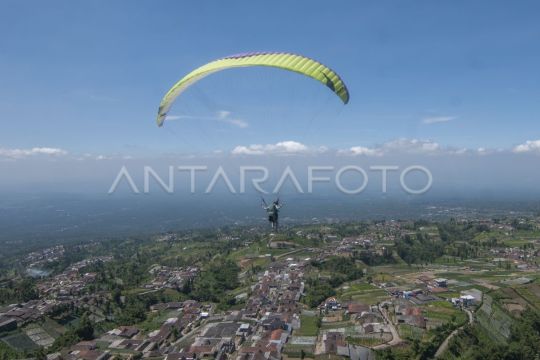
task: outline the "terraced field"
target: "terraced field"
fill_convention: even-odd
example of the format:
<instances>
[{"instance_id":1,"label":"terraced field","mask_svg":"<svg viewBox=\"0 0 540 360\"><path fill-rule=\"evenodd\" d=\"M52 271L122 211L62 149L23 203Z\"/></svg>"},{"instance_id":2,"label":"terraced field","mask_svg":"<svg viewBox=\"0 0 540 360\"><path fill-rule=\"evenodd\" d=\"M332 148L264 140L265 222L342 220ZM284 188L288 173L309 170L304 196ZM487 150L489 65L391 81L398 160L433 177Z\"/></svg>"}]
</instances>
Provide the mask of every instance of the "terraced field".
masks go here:
<instances>
[{"instance_id":1,"label":"terraced field","mask_svg":"<svg viewBox=\"0 0 540 360\"><path fill-rule=\"evenodd\" d=\"M523 285L525 286L519 286L515 288L515 291L527 301L529 305L530 305L540 311L540 284L532 283L534 284Z\"/></svg>"},{"instance_id":2,"label":"terraced field","mask_svg":"<svg viewBox=\"0 0 540 360\"><path fill-rule=\"evenodd\" d=\"M288 342L284 348L283 353L289 358L296 358L300 359L302 354L302 351L304 351L304 355L308 357L312 357L314 352L314 345L307 345L289 344Z\"/></svg>"},{"instance_id":3,"label":"terraced field","mask_svg":"<svg viewBox=\"0 0 540 360\"><path fill-rule=\"evenodd\" d=\"M418 327L405 324L399 324L398 327L398 331L400 336L405 339L414 339L421 340L424 336L425 332L426 331Z\"/></svg>"},{"instance_id":4,"label":"terraced field","mask_svg":"<svg viewBox=\"0 0 540 360\"><path fill-rule=\"evenodd\" d=\"M385 290L381 289L369 284L364 283L362 284L353 284L343 288L338 292L338 296L340 300L344 301L348 301L352 300L371 305L387 299L388 295Z\"/></svg>"},{"instance_id":5,"label":"terraced field","mask_svg":"<svg viewBox=\"0 0 540 360\"><path fill-rule=\"evenodd\" d=\"M508 315L495 303L490 295L485 295L483 303L476 315L476 317L479 323L490 336L490 337L496 341L506 342L510 335L510 331L512 323L512 318Z\"/></svg>"},{"instance_id":6,"label":"terraced field","mask_svg":"<svg viewBox=\"0 0 540 360\"><path fill-rule=\"evenodd\" d=\"M350 344L363 346L370 347L385 343L391 340L391 336L389 333L385 333L382 337L380 334L371 334L366 336L356 337L347 337L347 342Z\"/></svg>"}]
</instances>

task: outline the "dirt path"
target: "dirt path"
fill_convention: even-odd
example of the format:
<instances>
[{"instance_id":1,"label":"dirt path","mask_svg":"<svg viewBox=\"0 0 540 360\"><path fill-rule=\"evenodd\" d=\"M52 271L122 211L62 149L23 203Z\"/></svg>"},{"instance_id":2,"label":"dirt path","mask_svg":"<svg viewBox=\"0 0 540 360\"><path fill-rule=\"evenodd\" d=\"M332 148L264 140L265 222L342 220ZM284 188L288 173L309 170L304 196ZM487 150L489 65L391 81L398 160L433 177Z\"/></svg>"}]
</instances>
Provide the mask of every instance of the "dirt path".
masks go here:
<instances>
[{"instance_id":1,"label":"dirt path","mask_svg":"<svg viewBox=\"0 0 540 360\"><path fill-rule=\"evenodd\" d=\"M290 251L279 255L276 255L275 258L278 259L295 253L300 252L304 250L309 249L305 247L303 248L301 248Z\"/></svg>"},{"instance_id":2,"label":"dirt path","mask_svg":"<svg viewBox=\"0 0 540 360\"><path fill-rule=\"evenodd\" d=\"M392 340L386 343L375 346L371 349L379 350L377 349L384 349L384 348L400 344L402 341L397 330L394 325L391 321L386 312L379 304L379 310L380 312L383 316L386 321L388 326L390 329L392 336Z\"/></svg>"},{"instance_id":3,"label":"dirt path","mask_svg":"<svg viewBox=\"0 0 540 360\"><path fill-rule=\"evenodd\" d=\"M443 342L440 346L435 354L435 358L439 358L447 349L449 341L466 325L463 325L457 329L452 332ZM464 311L466 312L469 318L469 324L473 323L474 319L473 315L470 310L466 309Z\"/></svg>"}]
</instances>

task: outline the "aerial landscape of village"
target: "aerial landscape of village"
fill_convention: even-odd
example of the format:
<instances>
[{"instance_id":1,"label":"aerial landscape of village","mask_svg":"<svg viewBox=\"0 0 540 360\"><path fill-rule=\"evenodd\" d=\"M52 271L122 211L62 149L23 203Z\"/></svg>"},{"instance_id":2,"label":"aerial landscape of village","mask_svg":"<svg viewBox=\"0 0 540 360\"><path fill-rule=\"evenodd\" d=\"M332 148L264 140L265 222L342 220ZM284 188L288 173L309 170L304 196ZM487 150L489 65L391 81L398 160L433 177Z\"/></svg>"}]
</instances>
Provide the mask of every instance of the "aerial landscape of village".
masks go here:
<instances>
[{"instance_id":1,"label":"aerial landscape of village","mask_svg":"<svg viewBox=\"0 0 540 360\"><path fill-rule=\"evenodd\" d=\"M3 359L29 357L53 359L237 359L334 359L345 357L352 359L433 358L490 358L502 343L514 350L516 358L535 358L539 351L538 332L540 301L540 218L508 217L478 220L450 219L444 222L414 221L387 221L308 225L288 227L278 234L259 228L227 228L159 234L150 237L53 246L2 259L0 298L0 353ZM526 331L517 338L515 331Z\"/></svg>"}]
</instances>

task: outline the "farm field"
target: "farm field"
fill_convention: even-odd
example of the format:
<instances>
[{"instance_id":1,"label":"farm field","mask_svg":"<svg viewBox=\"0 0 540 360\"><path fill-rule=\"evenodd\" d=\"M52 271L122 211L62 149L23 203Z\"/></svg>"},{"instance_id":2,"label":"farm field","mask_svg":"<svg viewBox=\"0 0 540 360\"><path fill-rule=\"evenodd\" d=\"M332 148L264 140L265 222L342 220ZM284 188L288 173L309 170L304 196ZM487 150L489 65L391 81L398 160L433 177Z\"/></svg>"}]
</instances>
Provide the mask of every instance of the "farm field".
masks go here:
<instances>
[{"instance_id":1,"label":"farm field","mask_svg":"<svg viewBox=\"0 0 540 360\"><path fill-rule=\"evenodd\" d=\"M40 347L34 343L27 335L19 331L18 331L1 338L0 339L2 341L11 347L16 349L20 351L29 350L34 350Z\"/></svg>"},{"instance_id":2,"label":"farm field","mask_svg":"<svg viewBox=\"0 0 540 360\"><path fill-rule=\"evenodd\" d=\"M301 326L299 330L295 331L295 335L302 336L316 336L318 333L319 327L318 329L318 324L319 318L316 316L306 315L302 315L300 316Z\"/></svg>"}]
</instances>

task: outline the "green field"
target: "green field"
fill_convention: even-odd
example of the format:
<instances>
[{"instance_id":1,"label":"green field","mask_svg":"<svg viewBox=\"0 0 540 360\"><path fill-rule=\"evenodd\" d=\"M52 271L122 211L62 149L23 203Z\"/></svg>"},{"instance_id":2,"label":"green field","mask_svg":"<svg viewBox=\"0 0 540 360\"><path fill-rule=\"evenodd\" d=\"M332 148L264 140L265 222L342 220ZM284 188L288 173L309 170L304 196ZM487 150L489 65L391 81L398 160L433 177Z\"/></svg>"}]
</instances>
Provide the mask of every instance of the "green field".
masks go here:
<instances>
[{"instance_id":1,"label":"green field","mask_svg":"<svg viewBox=\"0 0 540 360\"><path fill-rule=\"evenodd\" d=\"M452 321L454 318L455 323L459 324L464 323L467 319L467 315L463 312L453 307L452 303L445 301L434 301L424 308L424 315L426 318L442 322L444 323Z\"/></svg>"},{"instance_id":2,"label":"green field","mask_svg":"<svg viewBox=\"0 0 540 360\"><path fill-rule=\"evenodd\" d=\"M516 292L526 300L530 305L538 310L540 310L540 297L537 295L540 291L540 286L537 284L528 284L530 285L518 286L515 288Z\"/></svg>"},{"instance_id":3,"label":"green field","mask_svg":"<svg viewBox=\"0 0 540 360\"><path fill-rule=\"evenodd\" d=\"M20 351L29 350L34 350L40 348L25 334L18 331L2 338L0 340L7 344L11 347L15 349Z\"/></svg>"},{"instance_id":4,"label":"green field","mask_svg":"<svg viewBox=\"0 0 540 360\"><path fill-rule=\"evenodd\" d=\"M146 320L136 325L140 328L145 331L151 331L156 329L160 327L168 318L177 317L180 313L176 310L170 310L166 311L161 311L158 313L151 313L148 315Z\"/></svg>"},{"instance_id":5,"label":"green field","mask_svg":"<svg viewBox=\"0 0 540 360\"><path fill-rule=\"evenodd\" d=\"M340 321L338 322L322 323L321 328L325 330L343 328L349 327L351 326L351 322L347 321Z\"/></svg>"},{"instance_id":6,"label":"green field","mask_svg":"<svg viewBox=\"0 0 540 360\"><path fill-rule=\"evenodd\" d=\"M347 286L348 286L348 288L343 290L343 291L348 292L352 292L363 291L379 289L377 287L368 283L353 283L355 284L351 284L342 286L342 289Z\"/></svg>"},{"instance_id":7,"label":"green field","mask_svg":"<svg viewBox=\"0 0 540 360\"><path fill-rule=\"evenodd\" d=\"M47 317L45 317L45 319L42 324L41 324L44 330L52 337L56 339L58 337L66 331L64 327L53 320Z\"/></svg>"},{"instance_id":8,"label":"green field","mask_svg":"<svg viewBox=\"0 0 540 360\"><path fill-rule=\"evenodd\" d=\"M309 345L286 344L286 345L283 350L283 353L289 358L301 358L302 349L304 352L305 356L312 357L314 351L313 346Z\"/></svg>"},{"instance_id":9,"label":"green field","mask_svg":"<svg viewBox=\"0 0 540 360\"><path fill-rule=\"evenodd\" d=\"M371 305L387 299L388 295L386 291L378 288L373 287L367 284L371 289L367 289L354 290L354 288L348 289L338 293L338 297L343 301L354 300L366 304Z\"/></svg>"},{"instance_id":10,"label":"green field","mask_svg":"<svg viewBox=\"0 0 540 360\"><path fill-rule=\"evenodd\" d=\"M401 337L407 339L415 339L420 340L424 337L425 331L425 330L418 327L405 324L399 324L398 327L398 331Z\"/></svg>"},{"instance_id":11,"label":"green field","mask_svg":"<svg viewBox=\"0 0 540 360\"><path fill-rule=\"evenodd\" d=\"M301 315L300 317L301 325L300 330L299 328L295 334L295 335L302 336L317 336L319 328L318 327L318 319L320 319L316 316Z\"/></svg>"},{"instance_id":12,"label":"green field","mask_svg":"<svg viewBox=\"0 0 540 360\"><path fill-rule=\"evenodd\" d=\"M386 339L377 334L377 335L362 337L347 337L347 342L350 344L364 346L369 347L378 345L382 343L386 342Z\"/></svg>"}]
</instances>

